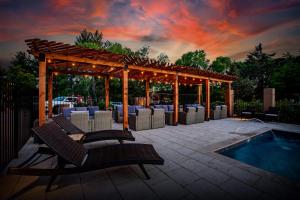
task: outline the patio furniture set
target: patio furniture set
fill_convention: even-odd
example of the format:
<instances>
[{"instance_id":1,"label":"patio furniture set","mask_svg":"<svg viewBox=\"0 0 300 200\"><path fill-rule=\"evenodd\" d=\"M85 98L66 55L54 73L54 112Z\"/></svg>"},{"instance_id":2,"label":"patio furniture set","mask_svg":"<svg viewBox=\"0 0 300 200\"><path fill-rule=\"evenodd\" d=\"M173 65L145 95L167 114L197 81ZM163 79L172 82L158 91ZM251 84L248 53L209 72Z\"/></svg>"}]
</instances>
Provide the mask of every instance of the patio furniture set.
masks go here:
<instances>
[{"instance_id":1,"label":"patio furniture set","mask_svg":"<svg viewBox=\"0 0 300 200\"><path fill-rule=\"evenodd\" d=\"M16 167L10 167L7 172L8 174L34 176L50 176L48 184L46 188L46 192L50 191L51 187L58 175L63 175L80 173L125 165L138 165L147 179L151 179L143 164L164 165L164 159L160 157L151 144L139 144L133 143L127 144L123 144L124 140L134 141L135 140L130 131L116 130L104 130L91 132L87 133L77 127L62 115L58 115L50 122L38 127L32 129L34 133L46 147L40 146L36 152L25 161ZM98 141L103 141L105 140L118 140L120 144L97 147L86 149L83 144ZM57 157L56 163L56 167L52 168L43 168L37 167L39 164L51 158ZM76 134L81 134L81 139L75 140L70 136ZM41 155L48 156L41 160L39 159Z\"/></svg>"},{"instance_id":2,"label":"patio furniture set","mask_svg":"<svg viewBox=\"0 0 300 200\"><path fill-rule=\"evenodd\" d=\"M264 121L279 121L280 113L279 109L275 107L270 107L267 111L263 112L260 112L256 111L255 107L248 106L246 109L242 110L240 114L241 118L241 119L245 118L256 118Z\"/></svg>"}]
</instances>

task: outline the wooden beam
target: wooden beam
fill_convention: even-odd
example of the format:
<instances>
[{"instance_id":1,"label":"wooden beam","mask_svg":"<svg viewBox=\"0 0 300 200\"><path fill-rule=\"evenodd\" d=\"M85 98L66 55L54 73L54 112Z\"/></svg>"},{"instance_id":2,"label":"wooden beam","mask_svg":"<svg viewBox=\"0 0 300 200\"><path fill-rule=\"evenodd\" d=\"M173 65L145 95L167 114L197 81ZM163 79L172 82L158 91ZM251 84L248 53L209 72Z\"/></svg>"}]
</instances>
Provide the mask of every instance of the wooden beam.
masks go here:
<instances>
[{"instance_id":1,"label":"wooden beam","mask_svg":"<svg viewBox=\"0 0 300 200\"><path fill-rule=\"evenodd\" d=\"M123 107L123 130L128 130L128 66L125 66L123 70L122 79L122 91Z\"/></svg>"},{"instance_id":2,"label":"wooden beam","mask_svg":"<svg viewBox=\"0 0 300 200\"><path fill-rule=\"evenodd\" d=\"M176 126L177 126L178 122L179 104L179 91L178 80L178 76L177 74L174 81L173 92L173 106L174 110L173 115L173 125Z\"/></svg>"},{"instance_id":3,"label":"wooden beam","mask_svg":"<svg viewBox=\"0 0 300 200\"><path fill-rule=\"evenodd\" d=\"M210 103L211 105L210 98L210 80L208 79L205 80L206 92L206 98L205 113L205 119L208 121L210 118Z\"/></svg>"},{"instance_id":4,"label":"wooden beam","mask_svg":"<svg viewBox=\"0 0 300 200\"><path fill-rule=\"evenodd\" d=\"M231 84L229 83L228 83L226 88L225 101L225 102L227 106L227 113L228 117L231 117L233 112L233 104L232 106L233 100L233 96L232 92L233 93L231 88Z\"/></svg>"},{"instance_id":5,"label":"wooden beam","mask_svg":"<svg viewBox=\"0 0 300 200\"><path fill-rule=\"evenodd\" d=\"M192 78L204 79L211 78L209 79L213 81L224 82L232 82L232 80L226 80L218 78L207 76L192 74L184 72L177 72L173 70L166 70L157 68L147 67L136 65L128 65L128 69L132 70L136 70L148 72L168 74L169 75L175 75ZM52 53L47 53L46 56L50 59L63 60L72 62L87 63L98 65L104 65L112 67L122 67L124 63L119 62L109 61L99 60L95 60L87 58L82 58L74 56L68 56ZM35 56L37 55L33 53Z\"/></svg>"},{"instance_id":6,"label":"wooden beam","mask_svg":"<svg viewBox=\"0 0 300 200\"><path fill-rule=\"evenodd\" d=\"M109 76L105 76L105 105L106 111L109 107Z\"/></svg>"},{"instance_id":7,"label":"wooden beam","mask_svg":"<svg viewBox=\"0 0 300 200\"><path fill-rule=\"evenodd\" d=\"M42 55L41 54L39 61L39 126L41 126L45 123L46 119L45 107L46 85L46 61L45 63L46 58Z\"/></svg>"},{"instance_id":8,"label":"wooden beam","mask_svg":"<svg viewBox=\"0 0 300 200\"><path fill-rule=\"evenodd\" d=\"M146 79L145 84L146 99L146 107L149 108L150 106L150 90L149 92L150 86L149 79Z\"/></svg>"},{"instance_id":9,"label":"wooden beam","mask_svg":"<svg viewBox=\"0 0 300 200\"><path fill-rule=\"evenodd\" d=\"M51 118L52 118L53 104L52 106L53 92L53 74L51 71L48 78L48 117Z\"/></svg>"},{"instance_id":10,"label":"wooden beam","mask_svg":"<svg viewBox=\"0 0 300 200\"><path fill-rule=\"evenodd\" d=\"M202 84L198 84L197 87L197 103L201 105L201 101L202 91Z\"/></svg>"}]
</instances>

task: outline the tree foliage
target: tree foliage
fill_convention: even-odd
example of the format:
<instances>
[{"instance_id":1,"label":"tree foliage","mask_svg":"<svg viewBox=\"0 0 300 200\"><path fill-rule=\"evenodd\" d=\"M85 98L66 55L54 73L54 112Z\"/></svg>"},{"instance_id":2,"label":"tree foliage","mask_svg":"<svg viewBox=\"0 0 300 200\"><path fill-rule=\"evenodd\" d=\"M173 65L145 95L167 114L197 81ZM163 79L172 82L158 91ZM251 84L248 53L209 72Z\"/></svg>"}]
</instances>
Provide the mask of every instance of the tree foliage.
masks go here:
<instances>
[{"instance_id":1,"label":"tree foliage","mask_svg":"<svg viewBox=\"0 0 300 200\"><path fill-rule=\"evenodd\" d=\"M211 65L211 69L216 72L223 73L228 73L232 67L232 62L230 58L229 57L225 57L221 56L219 57L218 57L213 61Z\"/></svg>"},{"instance_id":2,"label":"tree foliage","mask_svg":"<svg viewBox=\"0 0 300 200\"><path fill-rule=\"evenodd\" d=\"M207 59L206 58L206 54L204 50L195 50L197 51L189 52L188 52L182 55L181 58L177 59L175 63L176 65L189 66L202 69L208 69L209 64L209 60Z\"/></svg>"},{"instance_id":3,"label":"tree foliage","mask_svg":"<svg viewBox=\"0 0 300 200\"><path fill-rule=\"evenodd\" d=\"M96 29L95 33L90 32L85 29L82 31L81 31L80 35L76 37L75 44L75 45L88 48L97 49L101 49L103 45L103 40L102 42L103 36L103 34L97 30Z\"/></svg>"},{"instance_id":4,"label":"tree foliage","mask_svg":"<svg viewBox=\"0 0 300 200\"><path fill-rule=\"evenodd\" d=\"M36 79L38 72L38 62L31 56L24 52L19 51L15 55L11 60L11 64L7 72L7 75L8 79L12 81L16 86L16 87L21 88L25 91L28 89L33 89L37 85L37 81Z\"/></svg>"}]
</instances>

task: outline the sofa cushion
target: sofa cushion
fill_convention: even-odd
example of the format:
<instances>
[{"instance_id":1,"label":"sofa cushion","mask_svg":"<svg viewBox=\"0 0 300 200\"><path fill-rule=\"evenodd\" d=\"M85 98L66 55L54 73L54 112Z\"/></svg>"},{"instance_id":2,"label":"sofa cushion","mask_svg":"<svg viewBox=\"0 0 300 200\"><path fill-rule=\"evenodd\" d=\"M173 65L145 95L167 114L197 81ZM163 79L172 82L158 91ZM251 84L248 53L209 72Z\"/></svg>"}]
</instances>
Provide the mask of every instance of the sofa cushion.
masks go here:
<instances>
[{"instance_id":1,"label":"sofa cushion","mask_svg":"<svg viewBox=\"0 0 300 200\"><path fill-rule=\"evenodd\" d=\"M174 111L174 106L172 105L168 105L168 111Z\"/></svg>"},{"instance_id":2,"label":"sofa cushion","mask_svg":"<svg viewBox=\"0 0 300 200\"><path fill-rule=\"evenodd\" d=\"M67 118L71 117L71 112L76 110L74 109L76 108L63 108L63 114L65 118Z\"/></svg>"},{"instance_id":3,"label":"sofa cushion","mask_svg":"<svg viewBox=\"0 0 300 200\"><path fill-rule=\"evenodd\" d=\"M75 110L78 111L87 111L87 107L75 107Z\"/></svg>"},{"instance_id":4,"label":"sofa cushion","mask_svg":"<svg viewBox=\"0 0 300 200\"><path fill-rule=\"evenodd\" d=\"M89 106L88 108L89 114L90 116L94 116L95 111L99 111L99 107L97 106Z\"/></svg>"},{"instance_id":5,"label":"sofa cushion","mask_svg":"<svg viewBox=\"0 0 300 200\"><path fill-rule=\"evenodd\" d=\"M163 108L162 105L154 105L154 108Z\"/></svg>"},{"instance_id":6,"label":"sofa cushion","mask_svg":"<svg viewBox=\"0 0 300 200\"><path fill-rule=\"evenodd\" d=\"M135 113L135 106L128 106L128 113Z\"/></svg>"}]
</instances>

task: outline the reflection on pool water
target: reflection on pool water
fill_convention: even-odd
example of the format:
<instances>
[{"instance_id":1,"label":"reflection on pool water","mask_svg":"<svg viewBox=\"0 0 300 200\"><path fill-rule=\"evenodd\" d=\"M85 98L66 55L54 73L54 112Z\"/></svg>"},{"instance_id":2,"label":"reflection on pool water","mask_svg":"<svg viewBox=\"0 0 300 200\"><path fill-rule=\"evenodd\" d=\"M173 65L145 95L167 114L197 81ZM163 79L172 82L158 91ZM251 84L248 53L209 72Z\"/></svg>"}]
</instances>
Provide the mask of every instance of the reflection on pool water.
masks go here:
<instances>
[{"instance_id":1,"label":"reflection on pool water","mask_svg":"<svg viewBox=\"0 0 300 200\"><path fill-rule=\"evenodd\" d=\"M274 173L283 176L287 177L292 180L300 182L300 134L273 130L274 131L269 131L260 135L250 139L240 144L219 151L220 154L227 156L240 161Z\"/></svg>"}]
</instances>

